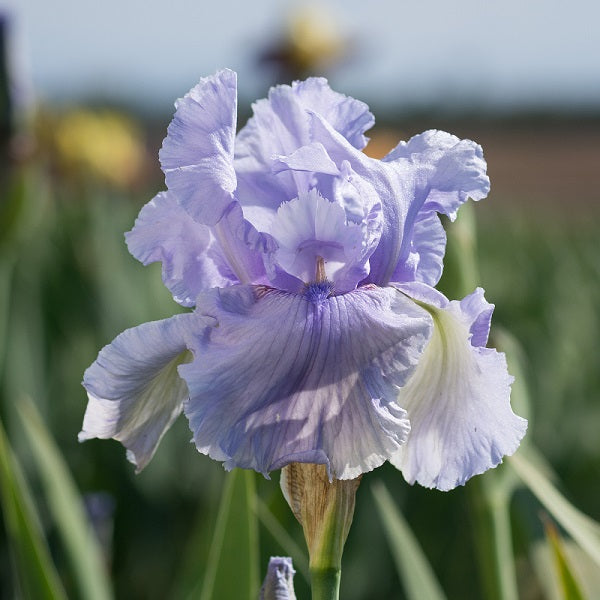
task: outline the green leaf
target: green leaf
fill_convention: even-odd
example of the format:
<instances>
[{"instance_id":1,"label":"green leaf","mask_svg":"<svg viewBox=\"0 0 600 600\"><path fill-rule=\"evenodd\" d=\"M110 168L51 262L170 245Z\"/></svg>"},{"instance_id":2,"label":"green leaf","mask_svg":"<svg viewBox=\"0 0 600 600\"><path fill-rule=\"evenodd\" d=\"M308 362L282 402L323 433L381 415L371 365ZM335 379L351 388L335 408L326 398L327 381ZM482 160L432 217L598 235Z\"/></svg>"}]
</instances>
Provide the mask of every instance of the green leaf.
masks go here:
<instances>
[{"instance_id":1,"label":"green leaf","mask_svg":"<svg viewBox=\"0 0 600 600\"><path fill-rule=\"evenodd\" d=\"M514 486L515 475L503 466L472 479L467 486L467 496L469 500L469 509L474 521L473 531L475 538L477 552L476 556L481 572L481 579L484 586L484 596L490 600L518 600L518 593L510 519L510 500Z\"/></svg>"},{"instance_id":2,"label":"green leaf","mask_svg":"<svg viewBox=\"0 0 600 600\"><path fill-rule=\"evenodd\" d=\"M584 550L571 539L561 538L561 545L569 564L570 568L578 583L583 597L590 600L598 597L598 590L600 590L600 569ZM560 587L558 578L554 572L556 564L548 541L540 538L530 549L530 556L533 568L541 587L539 596L547 600L564 600L563 591Z\"/></svg>"},{"instance_id":3,"label":"green leaf","mask_svg":"<svg viewBox=\"0 0 600 600\"><path fill-rule=\"evenodd\" d=\"M235 469L227 475L210 551L202 589L201 600L210 600L214 598L236 598L236 600L255 600L259 590L259 557L258 528L254 505L255 501L255 484L253 471Z\"/></svg>"},{"instance_id":4,"label":"green leaf","mask_svg":"<svg viewBox=\"0 0 600 600\"><path fill-rule=\"evenodd\" d=\"M554 564L560 586L564 600L584 600L584 597L570 564L563 546L562 541L553 523L547 518L544 523L546 535L554 560Z\"/></svg>"},{"instance_id":5,"label":"green leaf","mask_svg":"<svg viewBox=\"0 0 600 600\"><path fill-rule=\"evenodd\" d=\"M509 463L525 484L545 507L553 517L588 554L600 567L600 524L595 521L574 507L555 487L543 472L529 460L526 453L520 452L507 459Z\"/></svg>"},{"instance_id":6,"label":"green leaf","mask_svg":"<svg viewBox=\"0 0 600 600\"><path fill-rule=\"evenodd\" d=\"M428 561L423 552L417 540L395 504L387 489L382 482L375 482L371 488L384 528L387 539L394 556L399 576L409 600L443 600L445 596Z\"/></svg>"},{"instance_id":7,"label":"green leaf","mask_svg":"<svg viewBox=\"0 0 600 600\"><path fill-rule=\"evenodd\" d=\"M30 492L18 462L11 449L3 428L0 423L0 495L8 539L20 589L19 597L51 600L66 599L66 595L51 558L36 509L33 503Z\"/></svg>"},{"instance_id":8,"label":"green leaf","mask_svg":"<svg viewBox=\"0 0 600 600\"><path fill-rule=\"evenodd\" d=\"M0 257L0 372L3 372L3 366L5 353L8 345L8 326L10 315L11 294L12 290L11 281L13 266L13 262L1 256Z\"/></svg>"},{"instance_id":9,"label":"green leaf","mask_svg":"<svg viewBox=\"0 0 600 600\"><path fill-rule=\"evenodd\" d=\"M81 497L60 452L43 422L33 402L25 397L19 406L19 411L35 461L44 487L49 509L61 537L74 578L77 583L81 597L91 600L105 600L112 597L101 550L95 534L87 518Z\"/></svg>"}]
</instances>

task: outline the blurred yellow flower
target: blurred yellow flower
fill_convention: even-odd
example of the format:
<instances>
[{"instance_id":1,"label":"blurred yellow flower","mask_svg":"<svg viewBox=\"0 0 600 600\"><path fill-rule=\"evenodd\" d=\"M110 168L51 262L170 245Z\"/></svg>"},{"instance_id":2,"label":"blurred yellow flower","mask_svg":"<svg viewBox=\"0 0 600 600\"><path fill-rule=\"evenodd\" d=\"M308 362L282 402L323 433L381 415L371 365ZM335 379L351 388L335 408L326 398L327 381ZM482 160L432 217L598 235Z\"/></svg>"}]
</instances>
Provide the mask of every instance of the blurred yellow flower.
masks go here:
<instances>
[{"instance_id":1,"label":"blurred yellow flower","mask_svg":"<svg viewBox=\"0 0 600 600\"><path fill-rule=\"evenodd\" d=\"M301 71L308 72L317 71L330 65L342 57L346 50L346 41L341 35L337 24L328 12L321 5L308 5L302 7L294 13L289 24L289 39L291 55Z\"/></svg>"},{"instance_id":2,"label":"blurred yellow flower","mask_svg":"<svg viewBox=\"0 0 600 600\"><path fill-rule=\"evenodd\" d=\"M278 38L269 41L259 55L259 62L276 68L275 81L301 79L310 76L321 75L348 57L351 42L341 32L339 23L322 4L313 3L300 6L291 13Z\"/></svg>"},{"instance_id":3,"label":"blurred yellow flower","mask_svg":"<svg viewBox=\"0 0 600 600\"><path fill-rule=\"evenodd\" d=\"M59 164L67 170L84 171L120 187L126 187L132 184L138 179L144 164L145 151L141 131L133 121L122 114L110 109L95 111L87 109L75 109L59 117L54 128L53 139Z\"/></svg>"}]
</instances>

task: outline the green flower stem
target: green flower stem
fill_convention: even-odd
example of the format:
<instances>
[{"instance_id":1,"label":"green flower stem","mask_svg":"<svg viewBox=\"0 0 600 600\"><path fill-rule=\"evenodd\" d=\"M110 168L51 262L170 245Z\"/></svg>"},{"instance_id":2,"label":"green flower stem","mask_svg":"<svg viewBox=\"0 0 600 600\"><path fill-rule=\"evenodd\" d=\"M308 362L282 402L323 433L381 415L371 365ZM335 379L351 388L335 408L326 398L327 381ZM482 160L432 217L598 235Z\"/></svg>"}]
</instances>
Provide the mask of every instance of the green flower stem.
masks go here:
<instances>
[{"instance_id":1,"label":"green flower stem","mask_svg":"<svg viewBox=\"0 0 600 600\"><path fill-rule=\"evenodd\" d=\"M312 600L339 600L339 593L341 577L341 567L315 567L310 567L311 584Z\"/></svg>"},{"instance_id":2,"label":"green flower stem","mask_svg":"<svg viewBox=\"0 0 600 600\"><path fill-rule=\"evenodd\" d=\"M469 487L470 502L475 521L474 528L476 546L478 550L477 554L486 599L494 600L517 600L518 597L510 521L509 506L512 490L508 482L503 481L504 472L492 472L470 482Z\"/></svg>"},{"instance_id":3,"label":"green flower stem","mask_svg":"<svg viewBox=\"0 0 600 600\"><path fill-rule=\"evenodd\" d=\"M320 527L321 531L310 549L310 568L312 596L313 600L338 600L341 577L341 561L343 550L349 527L346 523L348 512L352 518L354 506L354 489L350 498L346 493L343 484L334 481L330 486L331 493Z\"/></svg>"}]
</instances>

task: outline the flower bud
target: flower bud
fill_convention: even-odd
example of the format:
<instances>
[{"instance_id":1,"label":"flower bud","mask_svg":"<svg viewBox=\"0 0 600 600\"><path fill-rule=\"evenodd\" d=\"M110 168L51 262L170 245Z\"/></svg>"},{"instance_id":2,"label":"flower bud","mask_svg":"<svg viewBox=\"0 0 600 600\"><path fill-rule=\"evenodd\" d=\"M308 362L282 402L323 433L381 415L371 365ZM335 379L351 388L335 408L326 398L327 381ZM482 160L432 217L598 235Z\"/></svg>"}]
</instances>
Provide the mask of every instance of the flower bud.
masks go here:
<instances>
[{"instance_id":1,"label":"flower bud","mask_svg":"<svg viewBox=\"0 0 600 600\"><path fill-rule=\"evenodd\" d=\"M295 572L292 563L292 559L288 557L271 557L269 562L267 574L260 591L259 600L296 600L293 584L293 579Z\"/></svg>"},{"instance_id":2,"label":"flower bud","mask_svg":"<svg viewBox=\"0 0 600 600\"><path fill-rule=\"evenodd\" d=\"M360 477L350 480L329 480L325 465L305 463L291 463L282 469L280 484L285 498L296 517L302 526L309 551L311 572L315 569L340 569L343 549L353 518L356 491L360 482Z\"/></svg>"}]
</instances>

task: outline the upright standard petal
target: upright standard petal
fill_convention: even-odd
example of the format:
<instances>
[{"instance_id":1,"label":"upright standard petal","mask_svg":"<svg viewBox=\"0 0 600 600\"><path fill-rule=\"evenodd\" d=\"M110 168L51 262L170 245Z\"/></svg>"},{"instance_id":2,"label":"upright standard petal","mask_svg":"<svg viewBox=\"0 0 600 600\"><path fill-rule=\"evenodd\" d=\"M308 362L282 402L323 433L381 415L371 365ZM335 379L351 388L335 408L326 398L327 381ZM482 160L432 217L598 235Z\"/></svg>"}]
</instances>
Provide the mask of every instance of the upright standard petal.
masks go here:
<instances>
[{"instance_id":1,"label":"upright standard petal","mask_svg":"<svg viewBox=\"0 0 600 600\"><path fill-rule=\"evenodd\" d=\"M321 143L330 158L341 170L345 162L351 170L355 181L360 181L363 189L374 189L382 205L383 227L377 247L370 258L370 273L367 281L383 286L390 282L405 281L404 277L430 284L437 283L442 267L441 260L445 250L445 238L436 211L454 218L459 205L470 197L477 200L486 196L489 190L489 180L485 172L486 166L480 147L469 140L461 140L445 132L432 131L413 138L407 143L402 143L382 161L371 159L355 149L319 115L311 114L313 139Z\"/></svg>"},{"instance_id":2,"label":"upright standard petal","mask_svg":"<svg viewBox=\"0 0 600 600\"><path fill-rule=\"evenodd\" d=\"M296 295L262 287L236 286L223 290L212 290L198 299L198 311L215 319L218 325L205 334L192 337L190 347L194 355L194 362L178 367L190 390L190 399L183 404L198 450L226 463L226 468L251 468L266 474L291 462L325 463L332 478L351 479L380 465L396 451L406 438L408 427L404 412L396 403L398 387L404 384L414 369L430 333L431 319L427 313L394 289L359 289L350 293L325 299L316 294Z\"/></svg>"},{"instance_id":3,"label":"upright standard petal","mask_svg":"<svg viewBox=\"0 0 600 600\"><path fill-rule=\"evenodd\" d=\"M292 155L301 148L319 140L312 135L309 113L317 113L354 148L362 149L368 140L363 133L373 125L374 119L365 103L332 91L324 78L311 78L303 82L294 82L291 86L283 85L271 89L268 97L253 104L253 116L239 133L236 142L235 166L239 184L237 194L243 206L263 206L275 211L281 202L290 200L298 195L298 180L306 181L306 177L290 172L280 173L274 163L273 157Z\"/></svg>"},{"instance_id":4,"label":"upright standard petal","mask_svg":"<svg viewBox=\"0 0 600 600\"><path fill-rule=\"evenodd\" d=\"M487 167L481 146L470 140L462 140L451 134L437 130L430 130L413 137L407 142L400 142L383 160L390 163L403 164L409 163L418 165L418 170L415 174L418 188L426 192L424 210L445 214L453 221L456 217L458 209L468 198L478 201L486 197L489 192L490 184L486 171Z\"/></svg>"},{"instance_id":5,"label":"upright standard petal","mask_svg":"<svg viewBox=\"0 0 600 600\"><path fill-rule=\"evenodd\" d=\"M174 192L182 205L194 219L207 225L215 225L232 200L237 183L233 164L237 111L237 75L232 71L224 70L211 77L201 79L200 83L176 103L176 112L170 125L159 155L168 188Z\"/></svg>"},{"instance_id":6,"label":"upright standard petal","mask_svg":"<svg viewBox=\"0 0 600 600\"><path fill-rule=\"evenodd\" d=\"M368 281L377 285L387 285L400 259L404 241L404 225L409 217L411 211L416 213L415 202L415 183L411 173L384 162L370 158L355 148L317 113L311 113L311 128L314 139L319 141L326 150L328 155L341 171L342 178L332 181L336 197L342 188L346 193L352 188L361 192L367 192L365 198L368 205L373 205L375 196L381 208L381 217L382 227L377 239L378 243L369 260L370 270ZM349 196L352 204L356 204L356 194ZM352 187L346 184L348 176L352 182ZM358 198L360 203L362 194Z\"/></svg>"},{"instance_id":7,"label":"upright standard petal","mask_svg":"<svg viewBox=\"0 0 600 600\"><path fill-rule=\"evenodd\" d=\"M407 142L402 142L383 159L408 175L414 182L414 201L405 221L402 246L395 269L389 281L420 281L433 286L438 282L442 272L446 241L445 234L437 213L444 214L454 221L461 205L470 198L478 202L489 194L490 185L486 170L487 166L480 146L469 140L461 140L455 136L442 131L432 130L413 137Z\"/></svg>"},{"instance_id":8,"label":"upright standard petal","mask_svg":"<svg viewBox=\"0 0 600 600\"><path fill-rule=\"evenodd\" d=\"M130 253L145 265L158 261L162 263L162 276L164 284L171 292L176 302L184 306L194 306L197 295L202 291L214 287L228 285L237 281L233 273L224 276L223 268L219 269L219 261L215 259L215 239L208 227L197 222L185 211L171 192L162 192L142 208L133 229L126 233L126 240Z\"/></svg>"},{"instance_id":9,"label":"upright standard petal","mask_svg":"<svg viewBox=\"0 0 600 600\"><path fill-rule=\"evenodd\" d=\"M463 484L471 477L498 465L504 456L515 453L526 430L527 422L513 413L510 404L510 385L513 379L508 373L504 354L477 344L486 342L492 306L483 299L483 291L479 289L461 301L446 302L439 293L428 294L425 286L417 292L419 304L429 311L434 321L433 334L412 377L400 392L397 402L407 410L411 425L411 431L407 443L395 453L390 461L401 471L408 482L446 491ZM425 296L435 304L426 304L422 300ZM410 286L404 286L406 292Z\"/></svg>"},{"instance_id":10,"label":"upright standard petal","mask_svg":"<svg viewBox=\"0 0 600 600\"><path fill-rule=\"evenodd\" d=\"M320 114L330 123L333 128L346 138L351 145L361 151L366 145L369 139L364 135L374 124L375 120L373 114L369 111L369 107L363 102L334 91L330 88L326 79L321 77L313 77L301 82L293 82L292 87L299 101L306 110Z\"/></svg>"},{"instance_id":11,"label":"upright standard petal","mask_svg":"<svg viewBox=\"0 0 600 600\"><path fill-rule=\"evenodd\" d=\"M404 254L405 258L399 261L391 277L391 282L420 282L433 286L437 284L443 272L443 261L446 244L446 233L437 213L421 210L414 219L412 232L410 232L410 242L408 248L408 254Z\"/></svg>"},{"instance_id":12,"label":"upright standard petal","mask_svg":"<svg viewBox=\"0 0 600 600\"><path fill-rule=\"evenodd\" d=\"M150 461L163 435L182 410L182 404L188 393L186 384L177 374L177 366L191 359L184 340L190 330L200 331L211 323L210 319L202 319L192 314L183 314L161 321L147 323L121 333L113 342L102 349L97 359L85 372L83 384L87 391L89 400L79 441L95 438L119 440L127 449L128 458L140 471Z\"/></svg>"}]
</instances>

